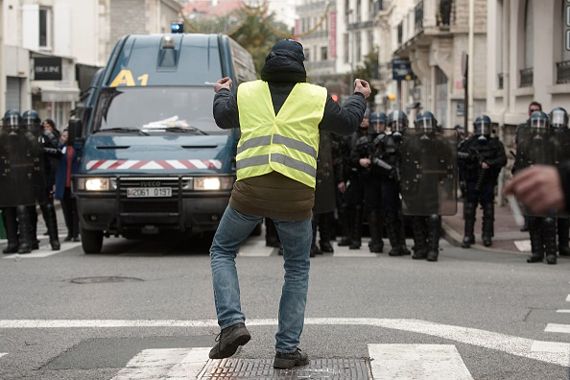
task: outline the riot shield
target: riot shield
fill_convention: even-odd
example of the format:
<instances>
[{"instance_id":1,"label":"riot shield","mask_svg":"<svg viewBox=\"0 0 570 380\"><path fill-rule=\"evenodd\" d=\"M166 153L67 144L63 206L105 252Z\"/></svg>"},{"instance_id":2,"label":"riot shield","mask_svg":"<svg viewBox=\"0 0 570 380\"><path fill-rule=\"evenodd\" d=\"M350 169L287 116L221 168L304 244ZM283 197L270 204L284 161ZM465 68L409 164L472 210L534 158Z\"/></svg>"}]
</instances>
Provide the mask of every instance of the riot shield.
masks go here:
<instances>
[{"instance_id":1,"label":"riot shield","mask_svg":"<svg viewBox=\"0 0 570 380\"><path fill-rule=\"evenodd\" d=\"M0 135L0 189L0 207L12 207L20 205L34 205L36 201L37 184L39 172L39 156L38 143L33 141L21 128L17 133L4 131Z\"/></svg>"},{"instance_id":2,"label":"riot shield","mask_svg":"<svg viewBox=\"0 0 570 380\"><path fill-rule=\"evenodd\" d=\"M548 128L534 128L527 126L517 131L517 157L520 161L521 168L527 168L533 165L557 165L561 162L570 158L570 152L567 151L570 146L570 138L567 131ZM532 212L521 204L521 209L525 215L529 216L544 217L550 216L567 217L567 214L560 214L556 215L555 211L542 214L537 214Z\"/></svg>"},{"instance_id":3,"label":"riot shield","mask_svg":"<svg viewBox=\"0 0 570 380\"><path fill-rule=\"evenodd\" d=\"M401 148L401 158L400 177L403 213L407 215L425 216L434 215L455 215L457 211L457 162L456 158L457 144L457 134L455 130L449 129L444 129L434 133L427 133L423 130L409 129L405 132Z\"/></svg>"}]
</instances>

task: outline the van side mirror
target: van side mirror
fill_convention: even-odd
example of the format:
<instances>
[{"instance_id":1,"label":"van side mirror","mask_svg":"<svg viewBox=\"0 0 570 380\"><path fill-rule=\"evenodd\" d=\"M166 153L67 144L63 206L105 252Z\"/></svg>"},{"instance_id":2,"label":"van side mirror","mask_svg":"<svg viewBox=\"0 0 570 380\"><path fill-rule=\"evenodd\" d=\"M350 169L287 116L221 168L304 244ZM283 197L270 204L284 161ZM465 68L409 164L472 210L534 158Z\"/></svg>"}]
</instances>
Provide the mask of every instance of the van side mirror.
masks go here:
<instances>
[{"instance_id":1,"label":"van side mirror","mask_svg":"<svg viewBox=\"0 0 570 380\"><path fill-rule=\"evenodd\" d=\"M74 118L73 118L69 120L68 129L68 140L67 145L74 145L74 144L82 139L82 124L81 120Z\"/></svg>"}]
</instances>

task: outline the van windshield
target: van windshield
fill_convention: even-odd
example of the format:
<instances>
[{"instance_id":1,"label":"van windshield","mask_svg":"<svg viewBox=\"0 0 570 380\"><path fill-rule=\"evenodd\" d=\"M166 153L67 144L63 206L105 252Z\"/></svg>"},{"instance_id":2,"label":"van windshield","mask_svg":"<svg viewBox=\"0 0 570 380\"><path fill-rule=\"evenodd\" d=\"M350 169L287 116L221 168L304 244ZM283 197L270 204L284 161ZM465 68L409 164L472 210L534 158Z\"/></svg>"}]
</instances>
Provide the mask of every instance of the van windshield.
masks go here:
<instances>
[{"instance_id":1,"label":"van windshield","mask_svg":"<svg viewBox=\"0 0 570 380\"><path fill-rule=\"evenodd\" d=\"M153 86L151 87L116 87L103 89L96 109L94 128L94 132L131 131L147 134L156 133L182 133L211 134L228 133L217 127L213 118L212 109L214 90L210 87L193 87Z\"/></svg>"}]
</instances>

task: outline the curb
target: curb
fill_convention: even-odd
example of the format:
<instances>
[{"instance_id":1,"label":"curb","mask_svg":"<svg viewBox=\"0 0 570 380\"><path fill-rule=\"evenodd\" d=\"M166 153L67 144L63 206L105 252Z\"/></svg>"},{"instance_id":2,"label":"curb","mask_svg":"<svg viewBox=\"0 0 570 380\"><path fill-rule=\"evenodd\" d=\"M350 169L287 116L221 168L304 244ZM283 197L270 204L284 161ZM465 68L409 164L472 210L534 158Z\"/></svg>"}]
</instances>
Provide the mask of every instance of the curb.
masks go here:
<instances>
[{"instance_id":1,"label":"curb","mask_svg":"<svg viewBox=\"0 0 570 380\"><path fill-rule=\"evenodd\" d=\"M443 237L453 246L461 248L463 237L447 224L442 220ZM520 252L508 250L489 247L476 243L471 246L478 250L487 252L496 253L528 256L529 252ZM466 251L469 249L465 249Z\"/></svg>"}]
</instances>

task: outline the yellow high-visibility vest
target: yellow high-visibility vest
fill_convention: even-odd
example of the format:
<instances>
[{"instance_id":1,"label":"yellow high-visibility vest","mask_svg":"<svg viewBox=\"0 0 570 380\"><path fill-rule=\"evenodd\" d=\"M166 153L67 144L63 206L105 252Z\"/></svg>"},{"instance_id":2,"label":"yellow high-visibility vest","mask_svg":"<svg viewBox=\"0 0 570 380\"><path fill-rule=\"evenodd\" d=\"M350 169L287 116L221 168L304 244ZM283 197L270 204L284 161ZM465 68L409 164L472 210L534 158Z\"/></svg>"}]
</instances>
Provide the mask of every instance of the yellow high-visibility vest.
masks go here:
<instances>
[{"instance_id":1,"label":"yellow high-visibility vest","mask_svg":"<svg viewBox=\"0 0 570 380\"><path fill-rule=\"evenodd\" d=\"M275 171L287 177L304 184L314 189L316 184L316 173L319 144L319 125L323 117L327 96L327 90L322 87L305 83L296 84L276 116L268 83L260 80L241 84L238 88L237 97L241 135L238 145L236 161L237 167L237 180L260 176Z\"/></svg>"}]
</instances>

